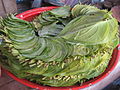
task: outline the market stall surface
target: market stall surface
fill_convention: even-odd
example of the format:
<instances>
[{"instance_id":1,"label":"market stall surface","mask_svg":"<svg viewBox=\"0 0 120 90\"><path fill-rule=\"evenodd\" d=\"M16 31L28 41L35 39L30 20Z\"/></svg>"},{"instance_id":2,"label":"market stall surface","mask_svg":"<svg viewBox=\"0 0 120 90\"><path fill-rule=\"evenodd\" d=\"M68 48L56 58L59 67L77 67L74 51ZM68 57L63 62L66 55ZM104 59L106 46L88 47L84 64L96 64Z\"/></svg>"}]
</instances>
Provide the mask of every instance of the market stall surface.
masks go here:
<instances>
[{"instance_id":1,"label":"market stall surface","mask_svg":"<svg viewBox=\"0 0 120 90\"><path fill-rule=\"evenodd\" d=\"M0 90L35 90L28 87L24 86L26 85L21 84L18 82L14 80L6 74L2 72L2 74L0 78Z\"/></svg>"}]
</instances>

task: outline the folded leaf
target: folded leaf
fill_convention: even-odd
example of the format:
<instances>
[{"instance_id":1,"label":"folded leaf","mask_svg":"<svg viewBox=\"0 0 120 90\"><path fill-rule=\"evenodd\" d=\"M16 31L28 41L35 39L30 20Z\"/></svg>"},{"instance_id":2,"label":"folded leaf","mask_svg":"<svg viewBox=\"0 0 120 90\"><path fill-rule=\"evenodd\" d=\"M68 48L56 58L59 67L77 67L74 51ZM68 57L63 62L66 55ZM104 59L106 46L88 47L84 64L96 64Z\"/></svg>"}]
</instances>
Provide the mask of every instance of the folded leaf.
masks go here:
<instances>
[{"instance_id":1,"label":"folded leaf","mask_svg":"<svg viewBox=\"0 0 120 90\"><path fill-rule=\"evenodd\" d=\"M99 11L97 12L93 15L86 15L80 16L74 19L69 23L66 26L60 33L59 36L60 36L69 41L75 43L79 43L83 44L92 45L106 43L114 38L116 33L117 33L118 24L116 20L117 19L112 18L110 14L105 11Z\"/></svg>"}]
</instances>

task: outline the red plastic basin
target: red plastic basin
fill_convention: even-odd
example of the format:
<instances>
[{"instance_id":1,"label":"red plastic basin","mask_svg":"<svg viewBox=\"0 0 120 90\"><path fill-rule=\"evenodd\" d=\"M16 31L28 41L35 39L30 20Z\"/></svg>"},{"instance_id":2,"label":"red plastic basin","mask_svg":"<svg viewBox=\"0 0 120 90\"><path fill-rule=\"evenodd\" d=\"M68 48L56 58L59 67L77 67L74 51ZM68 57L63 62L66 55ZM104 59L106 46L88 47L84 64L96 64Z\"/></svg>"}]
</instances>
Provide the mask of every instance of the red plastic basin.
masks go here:
<instances>
[{"instance_id":1,"label":"red plastic basin","mask_svg":"<svg viewBox=\"0 0 120 90\"><path fill-rule=\"evenodd\" d=\"M18 78L8 71L6 70L4 70L8 75L17 81L29 87L34 88L41 90L76 90L80 89L85 88L92 85L97 83L98 82L99 82L103 79L109 75L109 73L113 71L117 64L120 57L120 44L119 44L114 51L112 55L112 57L107 68L104 73L103 73L97 77L89 81L84 83L80 86L75 85L77 86L62 87L54 87L44 86L30 82L30 81ZM54 6L52 7L46 7L38 8L30 10L27 11L17 15L16 17L17 17L24 20L30 21L36 16L45 11L47 11L58 7L54 7Z\"/></svg>"}]
</instances>

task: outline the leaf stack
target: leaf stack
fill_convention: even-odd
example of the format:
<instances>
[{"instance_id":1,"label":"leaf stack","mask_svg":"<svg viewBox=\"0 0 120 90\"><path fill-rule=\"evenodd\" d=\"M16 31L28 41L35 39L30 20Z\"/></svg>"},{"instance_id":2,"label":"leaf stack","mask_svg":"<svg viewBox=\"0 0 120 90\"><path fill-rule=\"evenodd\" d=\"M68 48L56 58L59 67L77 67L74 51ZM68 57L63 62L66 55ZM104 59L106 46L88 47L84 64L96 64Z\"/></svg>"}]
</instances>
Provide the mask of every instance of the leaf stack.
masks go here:
<instances>
[{"instance_id":1,"label":"leaf stack","mask_svg":"<svg viewBox=\"0 0 120 90\"><path fill-rule=\"evenodd\" d=\"M118 36L118 24L115 18L112 17L111 12L104 10L100 10L95 7L87 5L80 5L78 4L71 9L67 6L57 8L50 11L44 12L35 18L32 22L28 22L17 18L13 15L9 15L8 17L0 19L0 53L1 55L0 60L0 64L5 68L17 76L17 77L27 79L33 82L51 86L59 87L68 86L74 85L78 83L81 84L86 81L99 75L104 72L107 67L112 54L114 48L118 45L119 41Z\"/></svg>"}]
</instances>

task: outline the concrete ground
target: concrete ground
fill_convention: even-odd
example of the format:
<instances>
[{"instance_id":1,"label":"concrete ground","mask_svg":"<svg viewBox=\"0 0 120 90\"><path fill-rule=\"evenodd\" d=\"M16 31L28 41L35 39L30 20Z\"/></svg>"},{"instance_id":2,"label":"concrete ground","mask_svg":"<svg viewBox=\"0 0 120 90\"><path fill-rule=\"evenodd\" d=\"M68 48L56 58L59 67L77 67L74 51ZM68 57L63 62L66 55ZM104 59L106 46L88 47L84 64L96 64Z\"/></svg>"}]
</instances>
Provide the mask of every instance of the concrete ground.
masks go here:
<instances>
[{"instance_id":1,"label":"concrete ground","mask_svg":"<svg viewBox=\"0 0 120 90\"><path fill-rule=\"evenodd\" d=\"M14 80L10 77L4 73L2 71L2 74L0 78L0 90L30 90L30 88L29 88L24 85L23 85L20 83Z\"/></svg>"}]
</instances>

